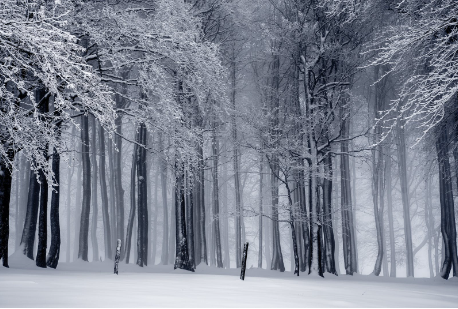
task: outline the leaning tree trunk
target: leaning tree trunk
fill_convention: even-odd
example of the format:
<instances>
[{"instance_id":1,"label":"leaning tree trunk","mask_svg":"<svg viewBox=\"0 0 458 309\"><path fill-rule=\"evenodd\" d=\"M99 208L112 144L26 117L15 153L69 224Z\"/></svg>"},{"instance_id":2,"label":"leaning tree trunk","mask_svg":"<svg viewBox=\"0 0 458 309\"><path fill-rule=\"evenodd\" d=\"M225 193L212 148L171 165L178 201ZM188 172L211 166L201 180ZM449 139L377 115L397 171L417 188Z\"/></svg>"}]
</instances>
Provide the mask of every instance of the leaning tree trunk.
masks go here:
<instances>
[{"instance_id":1,"label":"leaning tree trunk","mask_svg":"<svg viewBox=\"0 0 458 309\"><path fill-rule=\"evenodd\" d=\"M88 115L86 114L81 116L81 129L82 151L82 163L83 185L83 197L81 215L79 238L79 243L78 258L84 261L88 261L88 242L89 228L91 196L91 164L90 159L88 120Z\"/></svg>"},{"instance_id":2,"label":"leaning tree trunk","mask_svg":"<svg viewBox=\"0 0 458 309\"><path fill-rule=\"evenodd\" d=\"M131 181L130 200L131 206L129 214L128 221L126 236L125 244L124 249L121 256L121 260L125 260L127 265L129 264L131 248L132 236L132 232L134 227L134 223L136 212L136 186L135 186L137 167L137 160L138 144L134 144L134 147L132 156L131 177ZM135 140L138 140L138 134L137 132Z\"/></svg>"}]
</instances>

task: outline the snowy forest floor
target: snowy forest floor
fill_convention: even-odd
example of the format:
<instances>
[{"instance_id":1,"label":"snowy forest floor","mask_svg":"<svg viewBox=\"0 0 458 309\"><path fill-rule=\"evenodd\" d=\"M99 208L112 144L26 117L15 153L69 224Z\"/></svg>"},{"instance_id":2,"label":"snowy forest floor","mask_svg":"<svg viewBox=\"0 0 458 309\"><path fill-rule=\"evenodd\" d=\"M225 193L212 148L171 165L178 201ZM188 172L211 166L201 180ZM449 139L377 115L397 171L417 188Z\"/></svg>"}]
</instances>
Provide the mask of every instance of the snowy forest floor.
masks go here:
<instances>
[{"instance_id":1,"label":"snowy forest floor","mask_svg":"<svg viewBox=\"0 0 458 309\"><path fill-rule=\"evenodd\" d=\"M357 275L353 277L342 275L336 277L328 274L325 278L305 276L302 272L300 277L293 276L290 272L282 273L258 269L247 269L245 281L239 280L239 269L221 269L200 265L195 273L179 270L174 270L172 265L141 268L133 264L120 263L119 276L113 275L113 264L109 262L81 263L60 263L57 269L42 269L35 266L34 262L21 257L10 257L10 269L0 267L0 307L458 307L458 280L397 278L391 278Z\"/></svg>"}]
</instances>

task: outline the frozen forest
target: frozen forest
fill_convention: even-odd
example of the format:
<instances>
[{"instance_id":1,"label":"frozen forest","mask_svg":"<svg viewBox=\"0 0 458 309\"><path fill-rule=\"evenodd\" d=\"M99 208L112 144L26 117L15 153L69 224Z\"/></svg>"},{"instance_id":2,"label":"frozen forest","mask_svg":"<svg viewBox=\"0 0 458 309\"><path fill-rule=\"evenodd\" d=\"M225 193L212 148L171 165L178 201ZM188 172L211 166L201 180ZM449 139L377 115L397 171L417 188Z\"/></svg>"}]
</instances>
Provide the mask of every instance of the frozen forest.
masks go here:
<instances>
[{"instance_id":1,"label":"frozen forest","mask_svg":"<svg viewBox=\"0 0 458 309\"><path fill-rule=\"evenodd\" d=\"M454 204L458 199L458 3L454 0L0 0L0 264L0 307L119 306L128 307L341 306L454 307L458 305L457 209Z\"/></svg>"}]
</instances>

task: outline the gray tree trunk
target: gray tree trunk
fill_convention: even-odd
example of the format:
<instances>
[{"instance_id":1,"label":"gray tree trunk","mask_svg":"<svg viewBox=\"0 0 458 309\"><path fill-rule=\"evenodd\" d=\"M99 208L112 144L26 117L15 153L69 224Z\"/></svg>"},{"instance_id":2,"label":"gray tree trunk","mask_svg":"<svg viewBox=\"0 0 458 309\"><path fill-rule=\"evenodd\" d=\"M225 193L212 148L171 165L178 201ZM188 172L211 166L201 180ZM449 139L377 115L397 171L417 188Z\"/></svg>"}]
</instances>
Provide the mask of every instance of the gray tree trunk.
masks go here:
<instances>
[{"instance_id":1,"label":"gray tree trunk","mask_svg":"<svg viewBox=\"0 0 458 309\"><path fill-rule=\"evenodd\" d=\"M91 168L89 140L89 132L88 115L81 115L81 129L82 151L82 163L83 185L83 199L82 203L81 216L79 238L79 243L78 258L84 261L88 261L88 245L89 223L90 216L91 198Z\"/></svg>"},{"instance_id":2,"label":"gray tree trunk","mask_svg":"<svg viewBox=\"0 0 458 309\"><path fill-rule=\"evenodd\" d=\"M400 176L402 199L403 208L404 226L405 239L406 251L406 267L407 277L414 277L413 250L411 229L410 208L407 174L406 159L406 151L404 129L404 121L397 121L396 128L397 147L398 153L398 165Z\"/></svg>"},{"instance_id":3,"label":"gray tree trunk","mask_svg":"<svg viewBox=\"0 0 458 309\"><path fill-rule=\"evenodd\" d=\"M91 182L92 188L91 187L92 192L91 197L92 195L92 210L91 233L91 237L93 258L93 262L99 261L99 254L97 236L98 207L97 198L98 194L97 185L98 182L97 175L98 170L96 157L97 153L96 141L97 133L95 116L90 117L91 121L92 133L90 144L92 149L91 153L92 173L92 178Z\"/></svg>"},{"instance_id":4,"label":"gray tree trunk","mask_svg":"<svg viewBox=\"0 0 458 309\"><path fill-rule=\"evenodd\" d=\"M112 248L112 239L109 210L106 177L106 162L105 139L104 130L99 123L99 140L100 160L99 164L100 184L101 192L102 208L104 236L105 260L110 259L111 261L113 255ZM112 221L114 218L113 213L112 215Z\"/></svg>"}]
</instances>

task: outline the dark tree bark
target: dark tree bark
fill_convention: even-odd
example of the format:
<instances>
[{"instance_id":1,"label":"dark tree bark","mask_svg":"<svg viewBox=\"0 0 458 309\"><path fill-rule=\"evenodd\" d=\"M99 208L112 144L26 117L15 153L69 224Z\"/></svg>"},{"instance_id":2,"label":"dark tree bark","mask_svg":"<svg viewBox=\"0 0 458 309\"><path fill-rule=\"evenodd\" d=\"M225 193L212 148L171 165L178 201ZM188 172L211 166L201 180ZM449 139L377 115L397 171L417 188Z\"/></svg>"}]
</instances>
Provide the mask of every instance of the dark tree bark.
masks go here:
<instances>
[{"instance_id":1,"label":"dark tree bark","mask_svg":"<svg viewBox=\"0 0 458 309\"><path fill-rule=\"evenodd\" d=\"M81 215L79 238L79 244L78 257L84 261L88 261L88 240L89 228L91 196L91 165L89 151L89 144L88 115L86 114L81 116L81 129L82 151L82 163L83 185L83 197Z\"/></svg>"},{"instance_id":2,"label":"dark tree bark","mask_svg":"<svg viewBox=\"0 0 458 309\"><path fill-rule=\"evenodd\" d=\"M106 162L105 157L106 153L105 148L105 139L104 130L99 123L99 145L100 157L99 168L100 182L102 205L102 214L104 230L104 241L105 255L105 259L112 259L112 245L111 232L110 219L108 207L108 198L106 178Z\"/></svg>"},{"instance_id":3,"label":"dark tree bark","mask_svg":"<svg viewBox=\"0 0 458 309\"><path fill-rule=\"evenodd\" d=\"M194 209L193 188L194 190L192 179L187 172L186 174L187 188L186 197L187 195L186 206L186 229L188 236L187 241L188 239L188 251L190 263L195 269L196 265L195 263L194 244ZM191 175L193 175L193 169L191 165L190 170Z\"/></svg>"},{"instance_id":4,"label":"dark tree bark","mask_svg":"<svg viewBox=\"0 0 458 309\"><path fill-rule=\"evenodd\" d=\"M51 244L50 249L48 253L46 262L47 266L55 269L57 267L60 255L61 236L60 233L59 209L60 205L60 189L61 191L60 182L60 155L55 147L53 147L52 164L52 169L54 174L55 182L60 186L53 189L51 197L50 223L51 225ZM57 133L59 140L61 134L60 129L61 123L59 122L56 126ZM59 112L54 111L54 116L59 116ZM68 230L70 227L68 225Z\"/></svg>"},{"instance_id":5,"label":"dark tree bark","mask_svg":"<svg viewBox=\"0 0 458 309\"><path fill-rule=\"evenodd\" d=\"M132 155L131 178L130 200L131 206L129 213L128 221L124 251L122 251L121 260L125 260L127 265L129 263L130 257L132 237L132 234L136 212L137 205L136 198L136 187L135 180L136 182L137 164L138 148L139 148L138 144L134 144L133 154ZM137 131L135 140L138 141L138 137L139 133Z\"/></svg>"},{"instance_id":6,"label":"dark tree bark","mask_svg":"<svg viewBox=\"0 0 458 309\"><path fill-rule=\"evenodd\" d=\"M175 207L176 229L176 253L175 258L174 269L182 269L191 271L195 272L193 266L189 260L187 239L186 226L186 214L184 182L184 165L177 163L175 165L176 180L175 189Z\"/></svg>"},{"instance_id":7,"label":"dark tree bark","mask_svg":"<svg viewBox=\"0 0 458 309\"><path fill-rule=\"evenodd\" d=\"M37 179L37 175L32 171L30 174L30 179L28 196L26 216L21 241L21 245L23 245L23 253L30 259L34 260L34 254L33 250L34 246L36 230L38 215L39 205L40 185Z\"/></svg>"},{"instance_id":8,"label":"dark tree bark","mask_svg":"<svg viewBox=\"0 0 458 309\"><path fill-rule=\"evenodd\" d=\"M198 164L198 176L199 174L198 186L199 190L196 190L196 194L198 194L200 203L199 204L200 213L199 232L200 251L201 261L208 265L207 251L206 230L205 221L206 223L205 199L204 163L203 150L203 139L199 140L198 151L198 155L199 159Z\"/></svg>"},{"instance_id":9,"label":"dark tree bark","mask_svg":"<svg viewBox=\"0 0 458 309\"><path fill-rule=\"evenodd\" d=\"M53 189L51 197L50 223L51 227L51 244L50 249L48 253L46 262L47 266L55 269L58 264L60 253L61 237L60 233L59 210L60 187ZM52 169L54 174L55 182L60 185L60 156L56 148L53 148L52 165Z\"/></svg>"},{"instance_id":10,"label":"dark tree bark","mask_svg":"<svg viewBox=\"0 0 458 309\"><path fill-rule=\"evenodd\" d=\"M121 245L121 240L119 239L118 238L117 243L115 257L114 274L116 274L118 275L119 264L121 253L122 246Z\"/></svg>"},{"instance_id":11,"label":"dark tree bark","mask_svg":"<svg viewBox=\"0 0 458 309\"><path fill-rule=\"evenodd\" d=\"M323 230L325 243L324 243L326 255L325 258L326 271L332 274L338 275L335 268L335 262L334 258L335 252L335 242L332 222L332 211L331 207L332 199L332 159L330 155L327 155L324 159L324 167L326 176L323 180L323 213L324 225Z\"/></svg>"},{"instance_id":12,"label":"dark tree bark","mask_svg":"<svg viewBox=\"0 0 458 309\"><path fill-rule=\"evenodd\" d=\"M457 252L456 229L452 183L451 182L451 174L448 153L448 144L449 142L447 128L445 123L440 123L437 130L436 150L439 166L439 185L440 195L441 217L441 230L443 241L443 262L440 271L441 278L447 279L449 277L452 266L453 266L453 277L457 276L458 259Z\"/></svg>"},{"instance_id":13,"label":"dark tree bark","mask_svg":"<svg viewBox=\"0 0 458 309\"><path fill-rule=\"evenodd\" d=\"M38 248L36 258L36 265L39 267L46 268L46 261L47 239L47 214L48 192L48 182L45 175L43 170L39 170L39 175L41 184L40 187L40 206L39 215L38 238ZM47 156L47 151L44 151L45 156Z\"/></svg>"},{"instance_id":14,"label":"dark tree bark","mask_svg":"<svg viewBox=\"0 0 458 309\"><path fill-rule=\"evenodd\" d=\"M12 178L12 167L10 163L1 159L0 160L0 260L2 260L2 265L8 268L8 250L9 228L9 208L11 192ZM13 150L7 148L8 159L12 162L15 154ZM2 145L6 144L3 140ZM31 247L33 250L33 241Z\"/></svg>"},{"instance_id":15,"label":"dark tree bark","mask_svg":"<svg viewBox=\"0 0 458 309\"><path fill-rule=\"evenodd\" d=\"M148 256L148 216L147 193L147 177L146 154L147 132L145 124L141 123L139 127L138 143L142 145L137 147L137 171L138 193L138 217L137 250L138 254L137 263L140 267L147 266Z\"/></svg>"},{"instance_id":16,"label":"dark tree bark","mask_svg":"<svg viewBox=\"0 0 458 309\"><path fill-rule=\"evenodd\" d=\"M240 279L244 281L246 269L246 263L248 250L249 242L245 243L243 252L242 261L241 272Z\"/></svg>"}]
</instances>

